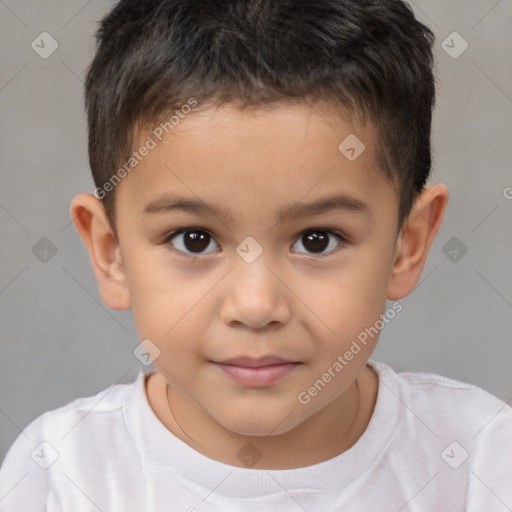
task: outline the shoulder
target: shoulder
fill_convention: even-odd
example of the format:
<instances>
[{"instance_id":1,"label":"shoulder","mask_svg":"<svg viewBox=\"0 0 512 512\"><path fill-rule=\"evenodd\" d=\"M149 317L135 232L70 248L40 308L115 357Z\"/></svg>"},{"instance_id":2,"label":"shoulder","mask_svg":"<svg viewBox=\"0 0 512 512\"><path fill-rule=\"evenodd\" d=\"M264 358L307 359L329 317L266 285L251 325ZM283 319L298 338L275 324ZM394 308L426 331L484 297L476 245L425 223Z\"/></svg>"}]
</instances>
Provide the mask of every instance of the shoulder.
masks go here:
<instances>
[{"instance_id":1,"label":"shoulder","mask_svg":"<svg viewBox=\"0 0 512 512\"><path fill-rule=\"evenodd\" d=\"M114 413L123 409L127 401L133 394L134 388L140 384L145 375L140 372L131 382L123 384L114 384L103 390L93 395L78 398L60 407L47 411L30 422L19 435L12 447L22 445L32 446L36 440L44 437L58 439L62 439L66 437L70 429L77 428L80 423L85 422L89 423L107 418Z\"/></svg>"},{"instance_id":2,"label":"shoulder","mask_svg":"<svg viewBox=\"0 0 512 512\"><path fill-rule=\"evenodd\" d=\"M389 366L382 362L373 361L369 362L379 375L379 383L395 392L407 414L417 416L433 429L437 428L445 430L452 428L459 434L464 433L474 440L484 429L488 432L498 432L501 437L508 435L512 438L512 408L505 402L478 386L432 373L416 372L405 372L397 373Z\"/></svg>"},{"instance_id":3,"label":"shoulder","mask_svg":"<svg viewBox=\"0 0 512 512\"><path fill-rule=\"evenodd\" d=\"M123 409L128 400L134 396L133 390L140 384L145 375L139 372L134 381L126 384L115 384L93 395L76 399L63 406L46 412L33 420L18 436L9 449L0 469L0 499L5 498L6 502L0 501L3 506L13 502L12 510L19 510L23 509L38 510L51 487L51 483L62 461L72 460L73 455L87 452L98 437L107 442L109 437L115 438L117 432L124 427Z\"/></svg>"},{"instance_id":4,"label":"shoulder","mask_svg":"<svg viewBox=\"0 0 512 512\"><path fill-rule=\"evenodd\" d=\"M407 474L401 473L402 480L416 476L415 482L434 480L428 492L443 498L444 507L448 498L458 507L465 502L467 511L495 510L499 503L512 503L512 487L509 482L512 471L512 408L506 403L478 386L430 373L396 372L386 364L372 361L371 365L379 375L379 395L382 391L381 409L396 411L395 435L390 455L395 467L407 468ZM416 464L411 465L411 455Z\"/></svg>"},{"instance_id":5,"label":"shoulder","mask_svg":"<svg viewBox=\"0 0 512 512\"><path fill-rule=\"evenodd\" d=\"M506 403L478 386L432 373L416 372L396 372L387 364L371 360L369 364L379 376L379 386L373 430L379 432L390 432L380 463L394 479L389 488L395 486L400 490L425 488L414 499L418 510L460 510L463 503L468 511L496 510L497 503L512 503L512 487L509 482L512 471L512 408Z\"/></svg>"},{"instance_id":6,"label":"shoulder","mask_svg":"<svg viewBox=\"0 0 512 512\"><path fill-rule=\"evenodd\" d=\"M28 432L48 438L63 440L67 438L74 429L82 429L101 423L105 423L116 416L125 406L127 401L133 394L134 387L139 385L144 376L140 371L132 382L121 384L113 384L107 388L93 395L78 398L61 407L46 412L34 420L27 428Z\"/></svg>"}]
</instances>

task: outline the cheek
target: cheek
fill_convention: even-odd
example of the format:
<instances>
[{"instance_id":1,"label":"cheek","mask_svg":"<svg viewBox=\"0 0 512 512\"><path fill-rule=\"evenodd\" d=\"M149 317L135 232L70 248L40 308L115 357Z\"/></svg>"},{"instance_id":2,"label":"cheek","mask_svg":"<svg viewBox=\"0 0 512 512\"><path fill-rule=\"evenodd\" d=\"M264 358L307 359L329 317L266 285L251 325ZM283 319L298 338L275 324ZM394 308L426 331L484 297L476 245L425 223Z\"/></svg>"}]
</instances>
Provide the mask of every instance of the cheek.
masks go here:
<instances>
[{"instance_id":1,"label":"cheek","mask_svg":"<svg viewBox=\"0 0 512 512\"><path fill-rule=\"evenodd\" d=\"M389 271L386 265L381 262L376 262L362 255L352 264L348 264L333 272L324 281L316 281L309 286L304 288L302 294L320 318L328 317L334 325L342 325L363 324L365 320L372 319L380 313L385 303L387 294L387 282L389 278Z\"/></svg>"},{"instance_id":2,"label":"cheek","mask_svg":"<svg viewBox=\"0 0 512 512\"><path fill-rule=\"evenodd\" d=\"M360 252L351 260L335 269L324 279L317 279L301 286L298 295L304 298L304 302L310 310L307 314L309 330L314 338L323 347L324 361L335 354L342 354L350 348L352 342L358 338L363 341L361 345L361 356L373 349L378 337L373 328L385 309L391 257L379 258L374 255L380 253L374 249ZM365 336L369 329L373 336Z\"/></svg>"},{"instance_id":3,"label":"cheek","mask_svg":"<svg viewBox=\"0 0 512 512\"><path fill-rule=\"evenodd\" d=\"M200 299L203 294L194 294L180 293L175 289L161 293L157 293L150 288L138 291L136 300L132 302L135 322L140 335L152 339L156 344L164 349L169 349L176 345L188 347L193 347L193 340L199 340L206 327L208 301Z\"/></svg>"},{"instance_id":4,"label":"cheek","mask_svg":"<svg viewBox=\"0 0 512 512\"><path fill-rule=\"evenodd\" d=\"M197 362L198 353L202 353L200 346L208 326L207 321L212 315L207 309L212 307L207 292L212 286L209 282L193 282L156 265L135 265L135 258L128 268L132 309L139 339L149 339L159 348L160 354L153 364L157 368L177 376L190 373L189 369Z\"/></svg>"},{"instance_id":5,"label":"cheek","mask_svg":"<svg viewBox=\"0 0 512 512\"><path fill-rule=\"evenodd\" d=\"M186 313L191 307L190 302L194 299L193 294L184 294L182 287L162 265L151 261L142 254L133 251L125 263L125 267L135 323L140 339L149 338L159 346L171 337L180 324L179 320L186 317Z\"/></svg>"}]
</instances>

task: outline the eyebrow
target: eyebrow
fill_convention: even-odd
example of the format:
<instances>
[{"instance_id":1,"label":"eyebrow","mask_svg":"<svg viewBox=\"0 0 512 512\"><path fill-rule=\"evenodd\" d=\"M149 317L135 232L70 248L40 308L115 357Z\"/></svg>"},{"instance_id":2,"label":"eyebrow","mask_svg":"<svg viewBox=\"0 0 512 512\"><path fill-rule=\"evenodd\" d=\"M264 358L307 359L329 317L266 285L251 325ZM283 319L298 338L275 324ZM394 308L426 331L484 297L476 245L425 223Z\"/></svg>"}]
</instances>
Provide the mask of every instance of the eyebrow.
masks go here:
<instances>
[{"instance_id":1,"label":"eyebrow","mask_svg":"<svg viewBox=\"0 0 512 512\"><path fill-rule=\"evenodd\" d=\"M317 215L331 211L338 210L354 213L363 214L369 214L370 210L367 204L356 198L343 194L328 196L309 203L298 203L280 208L275 213L274 220L279 223L285 217L289 216L293 218L312 216ZM147 204L143 211L144 215L156 214L179 211L191 214L221 217L233 221L234 219L232 212L227 208L215 205L209 205L201 201L185 197L174 197L164 196Z\"/></svg>"}]
</instances>

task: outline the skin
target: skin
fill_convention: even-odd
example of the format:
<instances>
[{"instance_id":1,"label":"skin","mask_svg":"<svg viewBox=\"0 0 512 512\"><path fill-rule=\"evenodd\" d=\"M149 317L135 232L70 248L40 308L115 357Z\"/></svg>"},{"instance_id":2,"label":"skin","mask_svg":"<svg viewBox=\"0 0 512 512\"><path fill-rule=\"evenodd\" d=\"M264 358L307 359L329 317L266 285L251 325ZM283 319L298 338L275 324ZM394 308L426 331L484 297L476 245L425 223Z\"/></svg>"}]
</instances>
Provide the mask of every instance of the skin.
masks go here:
<instances>
[{"instance_id":1,"label":"skin","mask_svg":"<svg viewBox=\"0 0 512 512\"><path fill-rule=\"evenodd\" d=\"M102 300L112 309L132 309L140 340L149 338L161 352L153 362L156 371L145 380L148 400L159 420L176 436L207 457L238 467L246 467L236 454L250 440L262 454L254 469L288 469L309 466L329 459L352 447L368 426L377 397L378 379L367 363L379 337L369 338L366 346L306 405L297 398L326 372L365 328L372 326L385 312L386 300L400 300L414 289L447 206L448 192L442 183L424 188L402 228L398 230L398 196L390 181L379 173L373 150L375 135L371 129L304 104L286 104L274 109L242 111L231 105L191 113L116 186L117 243L98 198L82 193L73 199L70 213L90 255ZM239 356L258 357L271 354L299 363L286 377L266 387L242 386L212 362ZM337 192L366 203L368 211L335 210L305 217L286 216L276 223L275 211L286 206L312 202ZM145 206L166 194L181 196L230 209L233 218L173 211L144 214ZM205 230L206 244L196 253L183 234L166 241L164 236L184 227ZM351 132L364 142L366 149L355 161L349 161L337 148ZM252 264L245 261L235 250L250 235L264 250ZM316 249L301 235L313 227L329 233L324 248ZM347 241L339 241L332 232L344 232Z\"/></svg>"}]
</instances>

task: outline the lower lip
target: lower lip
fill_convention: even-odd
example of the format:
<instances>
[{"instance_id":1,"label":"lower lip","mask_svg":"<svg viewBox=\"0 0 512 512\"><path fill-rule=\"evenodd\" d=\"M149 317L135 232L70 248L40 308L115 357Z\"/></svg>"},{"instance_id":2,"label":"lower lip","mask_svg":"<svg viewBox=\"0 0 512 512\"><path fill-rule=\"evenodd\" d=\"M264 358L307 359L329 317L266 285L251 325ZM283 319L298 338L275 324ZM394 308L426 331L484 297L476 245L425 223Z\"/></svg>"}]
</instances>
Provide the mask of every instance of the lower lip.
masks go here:
<instances>
[{"instance_id":1,"label":"lower lip","mask_svg":"<svg viewBox=\"0 0 512 512\"><path fill-rule=\"evenodd\" d=\"M289 363L272 365L254 368L216 363L222 370L239 383L245 386L252 387L266 387L276 382L293 371L300 363Z\"/></svg>"}]
</instances>

